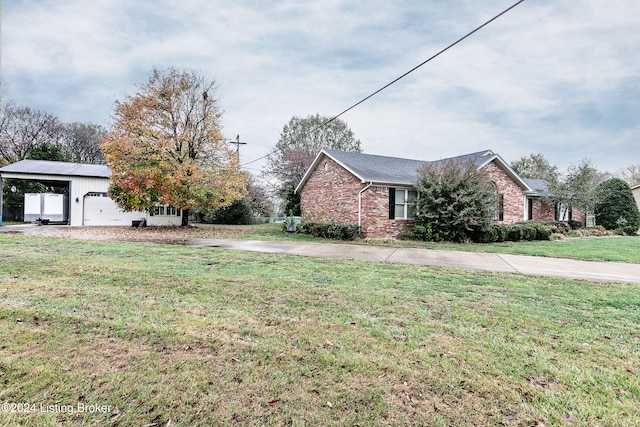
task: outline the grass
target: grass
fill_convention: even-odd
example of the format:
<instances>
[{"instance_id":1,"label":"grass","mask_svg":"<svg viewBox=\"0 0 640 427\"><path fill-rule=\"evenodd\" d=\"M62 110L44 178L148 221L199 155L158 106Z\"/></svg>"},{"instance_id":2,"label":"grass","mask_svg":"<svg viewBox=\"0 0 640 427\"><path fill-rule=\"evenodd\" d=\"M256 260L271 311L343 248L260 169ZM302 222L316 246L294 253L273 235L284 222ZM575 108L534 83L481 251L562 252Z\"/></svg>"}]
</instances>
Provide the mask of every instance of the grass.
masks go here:
<instances>
[{"instance_id":1,"label":"grass","mask_svg":"<svg viewBox=\"0 0 640 427\"><path fill-rule=\"evenodd\" d=\"M440 243L386 239L362 239L347 243L351 244L399 247L411 247L465 251L499 253L603 261L640 263L640 237L603 237L569 238L559 241L509 242L486 244L473 244ZM198 224L192 227L149 227L142 229L136 229L129 227L88 227L82 228L72 227L60 229L63 235L70 237L92 236L96 238L115 238L133 241L148 241L182 243L191 238L243 239L248 240L283 241L327 242L336 243L332 240L315 238L311 236L282 232L282 224L268 224L235 226Z\"/></svg>"},{"instance_id":2,"label":"grass","mask_svg":"<svg viewBox=\"0 0 640 427\"><path fill-rule=\"evenodd\" d=\"M0 234L0 402L35 403L37 411L30 413L0 413L0 425L50 426L55 424L193 426L228 425L493 425L628 426L640 424L640 286L586 282L349 261L327 260L155 244L100 242ZM107 413L39 412L40 405L57 407L79 403L109 406Z\"/></svg>"},{"instance_id":3,"label":"grass","mask_svg":"<svg viewBox=\"0 0 640 427\"><path fill-rule=\"evenodd\" d=\"M424 243L421 247L436 249L444 249L479 252L501 253L523 255L603 261L636 263L640 263L640 237L589 237L587 238L569 238L559 241L507 242L487 244L470 244Z\"/></svg>"},{"instance_id":4,"label":"grass","mask_svg":"<svg viewBox=\"0 0 640 427\"><path fill-rule=\"evenodd\" d=\"M420 247L424 248L496 253L591 260L619 262L640 263L640 237L589 237L587 238L569 238L560 241L508 242L485 244L467 243L467 244L406 241L391 239L363 239L351 243L403 247ZM285 240L324 241L310 236L282 232L282 224L265 224L253 226L220 226L198 225L195 232L205 235L213 233L221 238L238 238L256 240Z\"/></svg>"},{"instance_id":5,"label":"grass","mask_svg":"<svg viewBox=\"0 0 640 427\"><path fill-rule=\"evenodd\" d=\"M398 247L420 247L424 248L497 253L605 261L640 263L640 237L591 237L587 238L569 238L561 241L509 242L486 244L463 244L410 241L391 239L361 239L349 244L393 246ZM244 226L199 225L194 227L182 228L150 227L142 230L125 227L97 228L86 228L86 233L99 233L102 229L111 234L114 229L121 233L126 233L133 240L146 237L151 239L180 241L186 238L222 238L271 241L279 240L315 242L336 242L332 240L314 238L306 235L288 233L282 232L282 224L269 224Z\"/></svg>"}]
</instances>

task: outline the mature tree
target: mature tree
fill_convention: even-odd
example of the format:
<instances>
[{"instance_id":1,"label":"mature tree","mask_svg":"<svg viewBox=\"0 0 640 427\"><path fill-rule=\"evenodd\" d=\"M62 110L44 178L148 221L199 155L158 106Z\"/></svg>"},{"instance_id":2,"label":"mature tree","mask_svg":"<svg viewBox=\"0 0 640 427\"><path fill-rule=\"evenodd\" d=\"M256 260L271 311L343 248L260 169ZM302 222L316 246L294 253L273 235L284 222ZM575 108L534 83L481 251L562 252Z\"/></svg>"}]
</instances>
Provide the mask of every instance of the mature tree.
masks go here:
<instances>
[{"instance_id":1,"label":"mature tree","mask_svg":"<svg viewBox=\"0 0 640 427\"><path fill-rule=\"evenodd\" d=\"M295 116L284 127L274 150L267 158L267 164L264 170L267 175L275 178L279 181L278 194L282 197L289 188L296 187L320 150L326 148L357 152L361 151L360 142L344 121L337 119L330 121L330 117L321 116L317 114L302 118Z\"/></svg>"},{"instance_id":2,"label":"mature tree","mask_svg":"<svg viewBox=\"0 0 640 427\"><path fill-rule=\"evenodd\" d=\"M247 180L246 184L247 194L245 198L234 201L231 205L223 208L206 210L202 212L202 221L205 223L218 224L231 224L235 225L246 224L250 224L254 216L269 217L273 211L273 207L267 192L254 175L247 173Z\"/></svg>"},{"instance_id":3,"label":"mature tree","mask_svg":"<svg viewBox=\"0 0 640 427\"><path fill-rule=\"evenodd\" d=\"M543 179L549 182L552 182L557 180L559 176L558 168L550 163L542 154L530 154L530 155L521 157L521 158L511 163L511 168L519 174L522 178Z\"/></svg>"},{"instance_id":4,"label":"mature tree","mask_svg":"<svg viewBox=\"0 0 640 427\"><path fill-rule=\"evenodd\" d=\"M617 178L612 178L598 185L596 189L597 195L597 200L595 207L596 223L603 226L607 229L621 229L630 234L635 234L640 227L640 214L634 196L628 183L621 179Z\"/></svg>"},{"instance_id":5,"label":"mature tree","mask_svg":"<svg viewBox=\"0 0 640 427\"><path fill-rule=\"evenodd\" d=\"M62 147L69 154L69 161L79 163L104 164L105 162L103 154L100 148L100 138L106 136L106 131L102 126L89 123L83 123L73 122L75 123L65 124L61 142Z\"/></svg>"},{"instance_id":6,"label":"mature tree","mask_svg":"<svg viewBox=\"0 0 640 427\"><path fill-rule=\"evenodd\" d=\"M640 164L636 164L638 165L633 165L626 168L620 170L618 174L619 177L627 182L632 187L636 185L640 184Z\"/></svg>"},{"instance_id":7,"label":"mature tree","mask_svg":"<svg viewBox=\"0 0 640 427\"><path fill-rule=\"evenodd\" d=\"M69 162L70 158L68 152L62 150L60 146L45 142L32 148L26 157L27 159L36 160L45 160L50 161Z\"/></svg>"},{"instance_id":8,"label":"mature tree","mask_svg":"<svg viewBox=\"0 0 640 427\"><path fill-rule=\"evenodd\" d=\"M571 165L564 176L555 181L549 182L549 191L552 195L547 198L550 202L562 204L567 210L577 206L585 213L592 209L596 199L596 187L599 182L599 172L591 163L588 159L583 159L579 165Z\"/></svg>"},{"instance_id":9,"label":"mature tree","mask_svg":"<svg viewBox=\"0 0 640 427\"><path fill-rule=\"evenodd\" d=\"M417 214L414 230L418 236L427 240L442 240L459 242L468 240L488 229L492 223L495 213L497 203L495 189L492 185L488 174L471 162L444 161L428 163L418 170L419 179L417 186L420 196L417 200Z\"/></svg>"},{"instance_id":10,"label":"mature tree","mask_svg":"<svg viewBox=\"0 0 640 427\"><path fill-rule=\"evenodd\" d=\"M246 201L255 215L259 216L268 217L273 213L273 203L269 196L268 192L263 184L259 181L257 177L251 174L248 174L247 185L246 184L247 192Z\"/></svg>"},{"instance_id":11,"label":"mature tree","mask_svg":"<svg viewBox=\"0 0 640 427\"><path fill-rule=\"evenodd\" d=\"M46 143L58 145L62 135L62 125L56 117L48 113L26 107L22 107L10 102L3 106L0 112L0 164L9 164L25 159L31 150L38 144Z\"/></svg>"},{"instance_id":12,"label":"mature tree","mask_svg":"<svg viewBox=\"0 0 640 427\"><path fill-rule=\"evenodd\" d=\"M116 103L115 122L101 143L101 148L112 171L110 193L118 205L125 210L149 210L159 203L171 205L183 211L182 222L186 226L189 208L213 209L228 206L245 195L245 175L239 171L239 166L233 151L229 149L221 133L220 126L221 112L215 92L215 83L193 71L185 71L172 68L165 71L154 70L148 82L139 88L136 94Z\"/></svg>"}]
</instances>

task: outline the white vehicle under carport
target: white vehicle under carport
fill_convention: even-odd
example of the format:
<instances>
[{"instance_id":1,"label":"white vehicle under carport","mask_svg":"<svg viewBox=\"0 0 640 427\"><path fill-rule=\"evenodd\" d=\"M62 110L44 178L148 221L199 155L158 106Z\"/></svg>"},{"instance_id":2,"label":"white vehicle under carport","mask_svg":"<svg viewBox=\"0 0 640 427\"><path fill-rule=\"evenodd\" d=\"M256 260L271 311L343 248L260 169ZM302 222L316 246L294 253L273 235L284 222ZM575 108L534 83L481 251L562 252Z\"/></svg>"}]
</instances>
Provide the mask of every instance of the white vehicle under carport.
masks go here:
<instances>
[{"instance_id":1,"label":"white vehicle under carport","mask_svg":"<svg viewBox=\"0 0 640 427\"><path fill-rule=\"evenodd\" d=\"M68 221L68 197L62 194L46 193L25 193L24 198L24 221L29 222L37 222L41 224L48 224L52 222L65 223Z\"/></svg>"}]
</instances>

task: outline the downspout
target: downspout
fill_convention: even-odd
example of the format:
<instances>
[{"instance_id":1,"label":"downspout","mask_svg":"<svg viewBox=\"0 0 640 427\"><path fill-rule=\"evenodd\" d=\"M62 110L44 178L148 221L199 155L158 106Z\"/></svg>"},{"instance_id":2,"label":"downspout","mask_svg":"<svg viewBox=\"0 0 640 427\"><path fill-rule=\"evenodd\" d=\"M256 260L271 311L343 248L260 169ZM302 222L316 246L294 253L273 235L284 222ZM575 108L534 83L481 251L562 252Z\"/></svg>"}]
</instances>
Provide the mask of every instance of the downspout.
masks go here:
<instances>
[{"instance_id":1,"label":"downspout","mask_svg":"<svg viewBox=\"0 0 640 427\"><path fill-rule=\"evenodd\" d=\"M358 225L361 229L362 225L362 195L364 191L371 187L373 183L371 181L367 186L362 189L358 194Z\"/></svg>"}]
</instances>

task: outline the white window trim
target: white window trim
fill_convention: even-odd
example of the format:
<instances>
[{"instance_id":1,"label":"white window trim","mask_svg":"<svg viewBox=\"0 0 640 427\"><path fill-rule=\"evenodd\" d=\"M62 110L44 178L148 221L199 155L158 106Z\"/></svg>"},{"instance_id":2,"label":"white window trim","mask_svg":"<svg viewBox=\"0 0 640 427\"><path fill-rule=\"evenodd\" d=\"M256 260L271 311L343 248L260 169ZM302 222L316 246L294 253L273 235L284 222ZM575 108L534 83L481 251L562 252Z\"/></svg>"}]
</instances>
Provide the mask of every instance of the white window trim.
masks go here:
<instances>
[{"instance_id":1,"label":"white window trim","mask_svg":"<svg viewBox=\"0 0 640 427\"><path fill-rule=\"evenodd\" d=\"M416 200L418 200L421 194L414 188L399 188L395 187L396 195L395 199L397 202L397 191L404 191L404 203L402 204L396 202L394 207L403 205L404 207L403 212L403 216L394 215L395 219L406 220L415 220L415 216L410 218L409 213L409 192L416 192ZM416 209L416 216L418 216L417 207Z\"/></svg>"},{"instance_id":2,"label":"white window trim","mask_svg":"<svg viewBox=\"0 0 640 427\"><path fill-rule=\"evenodd\" d=\"M180 210L172 206L168 205L157 205L153 208L152 212L152 216L163 216L168 217L179 216L180 214Z\"/></svg>"}]
</instances>

